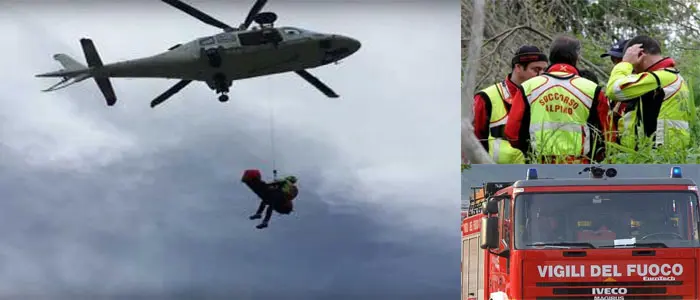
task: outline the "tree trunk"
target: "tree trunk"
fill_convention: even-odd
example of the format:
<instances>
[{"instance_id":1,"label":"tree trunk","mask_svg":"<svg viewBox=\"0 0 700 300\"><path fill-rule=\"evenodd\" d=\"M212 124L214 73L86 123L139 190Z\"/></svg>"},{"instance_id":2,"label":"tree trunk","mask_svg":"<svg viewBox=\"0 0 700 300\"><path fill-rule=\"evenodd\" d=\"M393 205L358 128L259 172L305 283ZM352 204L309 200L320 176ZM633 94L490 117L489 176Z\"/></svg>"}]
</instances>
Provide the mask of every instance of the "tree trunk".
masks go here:
<instances>
[{"instance_id":1,"label":"tree trunk","mask_svg":"<svg viewBox=\"0 0 700 300\"><path fill-rule=\"evenodd\" d=\"M473 10L470 34L470 40L467 58L464 66L465 70L465 74L462 86L462 91L461 100L462 106L461 137L462 154L470 163L479 164L494 163L490 157L474 134L474 129L472 125L473 119L473 98L476 81L476 77L480 64L479 60L483 38L484 18L484 0L473 0L474 10Z\"/></svg>"}]
</instances>

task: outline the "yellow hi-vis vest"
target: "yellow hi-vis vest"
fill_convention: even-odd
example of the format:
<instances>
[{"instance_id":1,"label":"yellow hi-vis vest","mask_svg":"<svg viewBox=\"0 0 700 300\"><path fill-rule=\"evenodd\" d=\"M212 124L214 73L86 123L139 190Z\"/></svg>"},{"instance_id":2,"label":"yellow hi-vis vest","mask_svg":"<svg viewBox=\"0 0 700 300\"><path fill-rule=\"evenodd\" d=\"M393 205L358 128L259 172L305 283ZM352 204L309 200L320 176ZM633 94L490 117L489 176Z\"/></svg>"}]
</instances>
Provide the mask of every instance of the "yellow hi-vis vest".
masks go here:
<instances>
[{"instance_id":1,"label":"yellow hi-vis vest","mask_svg":"<svg viewBox=\"0 0 700 300\"><path fill-rule=\"evenodd\" d=\"M539 156L571 156L576 157L589 156L591 151L591 132L587 123L591 106L598 94L599 88L594 82L573 74L558 72L552 72L532 78L522 84L523 91L530 109L530 122L529 126L530 142L530 150Z\"/></svg>"},{"instance_id":2,"label":"yellow hi-vis vest","mask_svg":"<svg viewBox=\"0 0 700 300\"><path fill-rule=\"evenodd\" d=\"M632 148L637 148L637 128L641 126L646 136L655 135L655 145L675 143L680 147L684 148L690 145L690 121L694 120L695 116L693 99L691 99L688 84L676 69L670 68L626 76L632 72L632 65L628 63L620 63L613 69L611 77L606 89L606 93L611 100L628 102L625 112L618 125L621 145Z\"/></svg>"},{"instance_id":3,"label":"yellow hi-vis vest","mask_svg":"<svg viewBox=\"0 0 700 300\"><path fill-rule=\"evenodd\" d=\"M624 146L631 148L636 148L636 129L634 128L637 124L637 112L635 108L630 105L627 105L621 117L618 121L617 126L617 134L619 138L619 143Z\"/></svg>"},{"instance_id":4,"label":"yellow hi-vis vest","mask_svg":"<svg viewBox=\"0 0 700 300\"><path fill-rule=\"evenodd\" d=\"M509 142L505 139L504 134L505 125L508 119L508 111L505 106L504 100L511 97L506 84L504 81L490 86L479 92L483 98L484 94L491 105L491 112L489 122L489 136L488 140L489 150L489 154L495 163L500 164L525 164L525 159L523 154L519 149L513 148Z\"/></svg>"}]
</instances>

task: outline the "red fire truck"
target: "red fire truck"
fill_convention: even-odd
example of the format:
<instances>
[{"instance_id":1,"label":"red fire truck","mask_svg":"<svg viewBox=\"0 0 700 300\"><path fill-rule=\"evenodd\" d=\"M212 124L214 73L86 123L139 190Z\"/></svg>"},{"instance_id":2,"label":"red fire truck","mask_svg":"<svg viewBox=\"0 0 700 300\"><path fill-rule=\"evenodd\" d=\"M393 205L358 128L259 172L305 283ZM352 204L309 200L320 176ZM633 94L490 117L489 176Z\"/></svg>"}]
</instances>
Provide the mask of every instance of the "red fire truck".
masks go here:
<instances>
[{"instance_id":1,"label":"red fire truck","mask_svg":"<svg viewBox=\"0 0 700 300\"><path fill-rule=\"evenodd\" d=\"M670 178L614 179L616 172L613 168L589 167L583 170L589 172L591 178L563 179L539 179L535 168L528 169L526 178L494 192L485 188L482 209L466 211L462 223L462 299L494 300L513 299L585 299L608 300L641 299L698 299L700 292L697 270L700 257L698 195L698 188L693 180L682 178L680 167L672 167Z\"/></svg>"}]
</instances>

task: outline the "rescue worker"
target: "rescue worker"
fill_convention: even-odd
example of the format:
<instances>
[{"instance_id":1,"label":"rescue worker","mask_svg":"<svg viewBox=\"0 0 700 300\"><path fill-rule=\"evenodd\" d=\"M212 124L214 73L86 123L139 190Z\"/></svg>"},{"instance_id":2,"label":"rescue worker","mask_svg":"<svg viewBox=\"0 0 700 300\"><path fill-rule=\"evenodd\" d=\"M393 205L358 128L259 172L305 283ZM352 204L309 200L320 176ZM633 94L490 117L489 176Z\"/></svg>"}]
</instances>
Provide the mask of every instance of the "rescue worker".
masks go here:
<instances>
[{"instance_id":1,"label":"rescue worker","mask_svg":"<svg viewBox=\"0 0 700 300\"><path fill-rule=\"evenodd\" d=\"M547 67L547 57L536 46L524 45L517 50L511 61L512 72L502 81L479 91L474 97L474 118L473 125L476 137L481 141L482 145L496 163L501 164L524 164L525 160L523 153L519 150L512 147L508 141L504 140L503 130L507 119L507 115L511 105L510 101L511 95L517 91L519 85L528 79L540 74Z\"/></svg>"},{"instance_id":2,"label":"rescue worker","mask_svg":"<svg viewBox=\"0 0 700 300\"><path fill-rule=\"evenodd\" d=\"M261 223L255 227L261 229L267 227L273 210L281 214L289 214L293 209L292 201L298 194L298 189L296 185L297 179L295 176L287 176L280 180L276 180L266 184L267 190L268 188L266 197L262 198L259 206L255 214L249 217L252 220L263 218L262 217L263 210L265 210L265 216Z\"/></svg>"},{"instance_id":3,"label":"rescue worker","mask_svg":"<svg viewBox=\"0 0 700 300\"><path fill-rule=\"evenodd\" d=\"M682 149L692 145L689 129L689 125L695 116L695 107L690 95L688 84L675 67L675 61L671 58L662 56L659 42L650 37L641 35L631 39L627 44L622 61L613 68L606 89L607 96L612 100L618 102L625 102L626 106L622 122L624 126L619 127L621 136L620 143L624 146L637 150L639 145L638 136L642 134L653 139L655 148L662 145L675 144L674 148Z\"/></svg>"},{"instance_id":4,"label":"rescue worker","mask_svg":"<svg viewBox=\"0 0 700 300\"><path fill-rule=\"evenodd\" d=\"M610 100L609 106L611 107L612 111L611 131L615 133L614 139L616 143L620 144L619 137L619 132L618 128L623 128L624 126L623 122L621 122L624 114L625 114L625 103L617 101L617 102ZM630 39L625 39L619 41L613 45L611 47L607 52L600 55L601 58L605 57L609 57L614 66L621 62L624 55L625 46Z\"/></svg>"},{"instance_id":5,"label":"rescue worker","mask_svg":"<svg viewBox=\"0 0 700 300\"><path fill-rule=\"evenodd\" d=\"M617 65L618 63L622 61L624 54L623 50L625 49L625 46L629 40L628 39L624 39L619 41L613 45L611 47L607 52L600 55L601 58L608 57L610 57L611 62L612 60L613 65Z\"/></svg>"},{"instance_id":6,"label":"rescue worker","mask_svg":"<svg viewBox=\"0 0 700 300\"><path fill-rule=\"evenodd\" d=\"M511 109L505 127L505 135L514 147L519 149L530 158L535 156L535 163L580 163L587 164L594 160L602 160L605 152L604 138L609 135L609 105L602 89L593 82L580 76L576 67L579 60L581 42L572 37L561 36L554 39L550 48L550 64L545 73L525 81L513 97Z\"/></svg>"}]
</instances>

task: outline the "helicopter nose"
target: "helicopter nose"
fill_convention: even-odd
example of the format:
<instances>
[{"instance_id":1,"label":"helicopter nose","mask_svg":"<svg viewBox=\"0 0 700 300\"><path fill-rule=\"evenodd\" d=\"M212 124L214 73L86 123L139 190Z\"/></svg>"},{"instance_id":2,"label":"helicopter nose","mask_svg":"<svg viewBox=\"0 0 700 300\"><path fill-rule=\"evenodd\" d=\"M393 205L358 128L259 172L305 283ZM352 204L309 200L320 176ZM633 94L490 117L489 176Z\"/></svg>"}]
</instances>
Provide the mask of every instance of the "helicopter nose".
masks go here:
<instances>
[{"instance_id":1,"label":"helicopter nose","mask_svg":"<svg viewBox=\"0 0 700 300\"><path fill-rule=\"evenodd\" d=\"M356 52L361 48L361 43L357 40L349 37L343 36L336 36L336 37L338 41L336 47L336 49L340 48L341 49L345 48L344 49L348 56L355 53Z\"/></svg>"},{"instance_id":2,"label":"helicopter nose","mask_svg":"<svg viewBox=\"0 0 700 300\"><path fill-rule=\"evenodd\" d=\"M334 35L329 38L323 40L319 43L320 48L324 50L324 56L322 60L323 64L334 62L336 62L349 56L358 51L361 46L361 43L355 39L339 35Z\"/></svg>"},{"instance_id":3,"label":"helicopter nose","mask_svg":"<svg viewBox=\"0 0 700 300\"><path fill-rule=\"evenodd\" d=\"M334 50L344 53L346 57L351 55L359 50L362 45L359 41L350 37L340 35L336 35L335 38L336 41L333 46Z\"/></svg>"}]
</instances>

